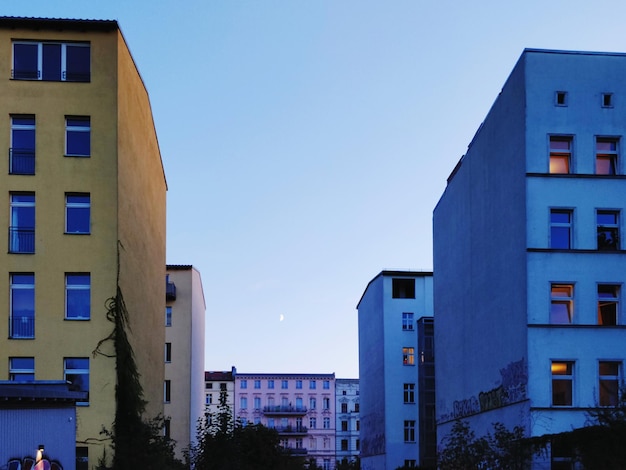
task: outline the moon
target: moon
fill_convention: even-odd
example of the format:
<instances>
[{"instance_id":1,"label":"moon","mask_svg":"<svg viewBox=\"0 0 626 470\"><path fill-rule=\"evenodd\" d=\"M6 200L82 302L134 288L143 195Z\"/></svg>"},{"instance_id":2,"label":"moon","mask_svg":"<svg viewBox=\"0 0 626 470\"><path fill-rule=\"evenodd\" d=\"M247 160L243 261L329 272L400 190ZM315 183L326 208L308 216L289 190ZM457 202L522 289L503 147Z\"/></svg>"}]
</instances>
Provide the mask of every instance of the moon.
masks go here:
<instances>
[{"instance_id":1,"label":"moon","mask_svg":"<svg viewBox=\"0 0 626 470\"><path fill-rule=\"evenodd\" d=\"M280 314L279 319L279 320L281 323L284 319L285 318L283 314Z\"/></svg>"}]
</instances>

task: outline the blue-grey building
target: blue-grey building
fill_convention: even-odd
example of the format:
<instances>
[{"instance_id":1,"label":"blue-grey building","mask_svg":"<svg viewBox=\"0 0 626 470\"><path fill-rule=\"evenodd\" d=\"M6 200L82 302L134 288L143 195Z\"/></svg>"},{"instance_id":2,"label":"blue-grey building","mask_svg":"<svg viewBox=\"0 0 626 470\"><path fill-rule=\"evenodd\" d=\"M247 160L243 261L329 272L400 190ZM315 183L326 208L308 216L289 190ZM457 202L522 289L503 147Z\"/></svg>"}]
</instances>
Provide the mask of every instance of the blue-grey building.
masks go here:
<instances>
[{"instance_id":1,"label":"blue-grey building","mask_svg":"<svg viewBox=\"0 0 626 470\"><path fill-rule=\"evenodd\" d=\"M402 466L417 466L435 462L434 394L433 359L432 353L433 272L393 271L382 271L369 282L358 304L360 415L361 469L366 470L393 470Z\"/></svg>"},{"instance_id":2,"label":"blue-grey building","mask_svg":"<svg viewBox=\"0 0 626 470\"><path fill-rule=\"evenodd\" d=\"M438 438L440 443L458 417L467 420L478 436L490 430L493 422L523 426L530 437L561 432L584 426L588 408L615 404L626 358L626 321L622 298L626 279L626 245L622 237L626 204L626 166L622 156L626 131L626 54L574 52L525 49L468 149L448 179L448 184L434 212L434 296L437 326L435 332ZM555 453L544 462L535 462L535 468L561 468L569 456Z\"/></svg>"}]
</instances>

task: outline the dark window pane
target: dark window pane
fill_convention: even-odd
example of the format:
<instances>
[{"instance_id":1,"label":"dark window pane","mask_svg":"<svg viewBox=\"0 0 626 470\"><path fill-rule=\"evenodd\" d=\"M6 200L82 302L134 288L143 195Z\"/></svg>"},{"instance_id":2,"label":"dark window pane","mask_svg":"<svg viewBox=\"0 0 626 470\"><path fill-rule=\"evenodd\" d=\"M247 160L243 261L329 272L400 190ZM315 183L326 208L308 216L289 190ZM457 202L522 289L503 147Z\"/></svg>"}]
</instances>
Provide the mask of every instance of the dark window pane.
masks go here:
<instances>
[{"instance_id":1,"label":"dark window pane","mask_svg":"<svg viewBox=\"0 0 626 470\"><path fill-rule=\"evenodd\" d=\"M551 222L554 223L564 223L569 224L570 222L570 212L568 211L552 211L550 217Z\"/></svg>"},{"instance_id":2,"label":"dark window pane","mask_svg":"<svg viewBox=\"0 0 626 470\"><path fill-rule=\"evenodd\" d=\"M68 129L67 134L67 155L90 156L90 132L80 131L81 132L72 131Z\"/></svg>"},{"instance_id":3,"label":"dark window pane","mask_svg":"<svg viewBox=\"0 0 626 470\"><path fill-rule=\"evenodd\" d=\"M551 232L551 242L550 246L554 249L570 249L570 231L569 227L552 227Z\"/></svg>"},{"instance_id":4,"label":"dark window pane","mask_svg":"<svg viewBox=\"0 0 626 470\"><path fill-rule=\"evenodd\" d=\"M90 80L90 46L86 45L67 45L66 50L66 73L65 80L70 81L80 81L82 82Z\"/></svg>"},{"instance_id":5,"label":"dark window pane","mask_svg":"<svg viewBox=\"0 0 626 470\"><path fill-rule=\"evenodd\" d=\"M43 50L42 65L43 72L42 77L43 80L56 81L61 81L61 44L43 44L42 49Z\"/></svg>"},{"instance_id":6,"label":"dark window pane","mask_svg":"<svg viewBox=\"0 0 626 470\"><path fill-rule=\"evenodd\" d=\"M392 298L415 298L415 279L403 279L399 278L397 279L392 279Z\"/></svg>"},{"instance_id":7,"label":"dark window pane","mask_svg":"<svg viewBox=\"0 0 626 470\"><path fill-rule=\"evenodd\" d=\"M14 44L14 49L13 78L18 79L38 79L38 44Z\"/></svg>"},{"instance_id":8,"label":"dark window pane","mask_svg":"<svg viewBox=\"0 0 626 470\"><path fill-rule=\"evenodd\" d=\"M553 392L553 405L562 406L572 406L572 382L569 380L553 380L552 384Z\"/></svg>"}]
</instances>

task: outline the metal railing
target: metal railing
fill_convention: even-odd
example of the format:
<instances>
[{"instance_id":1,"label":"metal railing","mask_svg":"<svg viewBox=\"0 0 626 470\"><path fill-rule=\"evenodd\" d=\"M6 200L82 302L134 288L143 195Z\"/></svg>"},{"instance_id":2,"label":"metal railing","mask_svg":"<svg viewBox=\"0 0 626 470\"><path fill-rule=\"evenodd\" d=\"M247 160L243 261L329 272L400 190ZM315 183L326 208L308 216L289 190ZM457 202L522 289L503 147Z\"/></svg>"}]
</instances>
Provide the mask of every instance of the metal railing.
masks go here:
<instances>
[{"instance_id":1,"label":"metal railing","mask_svg":"<svg viewBox=\"0 0 626 470\"><path fill-rule=\"evenodd\" d=\"M25 149L9 148L9 174L31 175L35 174L35 149Z\"/></svg>"},{"instance_id":2,"label":"metal railing","mask_svg":"<svg viewBox=\"0 0 626 470\"><path fill-rule=\"evenodd\" d=\"M300 407L290 405L286 406L265 406L262 411L267 414L306 414L307 408L302 406Z\"/></svg>"},{"instance_id":3,"label":"metal railing","mask_svg":"<svg viewBox=\"0 0 626 470\"><path fill-rule=\"evenodd\" d=\"M9 227L9 253L35 253L35 228L15 227Z\"/></svg>"},{"instance_id":4,"label":"metal railing","mask_svg":"<svg viewBox=\"0 0 626 470\"><path fill-rule=\"evenodd\" d=\"M34 331L35 321L34 315L32 316L11 316L9 319L9 337L13 339L19 338L30 339L35 337Z\"/></svg>"}]
</instances>

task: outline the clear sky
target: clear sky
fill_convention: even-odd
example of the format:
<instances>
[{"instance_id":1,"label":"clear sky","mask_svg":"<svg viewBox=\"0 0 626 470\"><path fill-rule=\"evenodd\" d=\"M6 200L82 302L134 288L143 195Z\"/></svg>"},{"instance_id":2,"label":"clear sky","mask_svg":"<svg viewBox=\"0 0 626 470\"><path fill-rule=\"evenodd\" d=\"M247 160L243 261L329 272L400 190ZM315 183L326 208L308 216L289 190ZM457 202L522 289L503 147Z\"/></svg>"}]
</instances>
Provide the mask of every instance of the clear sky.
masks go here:
<instances>
[{"instance_id":1,"label":"clear sky","mask_svg":"<svg viewBox=\"0 0 626 470\"><path fill-rule=\"evenodd\" d=\"M240 372L336 373L338 377L358 377L357 304L368 282L383 269L432 270L432 211L445 188L446 180L482 121L524 48L536 48L626 52L626 3L622 0L509 0L378 0L0 0L0 15L117 20L149 92L169 188L167 259L168 264L193 264L201 272L207 309L206 370L228 370L235 365Z\"/></svg>"}]
</instances>

